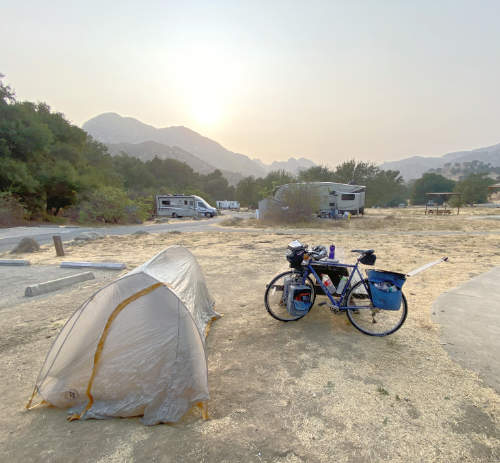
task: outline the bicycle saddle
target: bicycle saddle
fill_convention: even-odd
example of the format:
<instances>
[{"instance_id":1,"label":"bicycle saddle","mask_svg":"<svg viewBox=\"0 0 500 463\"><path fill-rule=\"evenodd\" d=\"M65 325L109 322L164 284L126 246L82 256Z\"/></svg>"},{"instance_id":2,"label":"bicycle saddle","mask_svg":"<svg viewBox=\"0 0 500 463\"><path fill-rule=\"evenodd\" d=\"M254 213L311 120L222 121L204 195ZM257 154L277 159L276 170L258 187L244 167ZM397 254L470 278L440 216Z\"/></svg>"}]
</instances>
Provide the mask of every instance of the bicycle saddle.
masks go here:
<instances>
[{"instance_id":1,"label":"bicycle saddle","mask_svg":"<svg viewBox=\"0 0 500 463\"><path fill-rule=\"evenodd\" d=\"M374 251L373 249L369 250L362 250L354 249L356 250L351 250L351 252L354 252L366 255L369 255L374 253Z\"/></svg>"}]
</instances>

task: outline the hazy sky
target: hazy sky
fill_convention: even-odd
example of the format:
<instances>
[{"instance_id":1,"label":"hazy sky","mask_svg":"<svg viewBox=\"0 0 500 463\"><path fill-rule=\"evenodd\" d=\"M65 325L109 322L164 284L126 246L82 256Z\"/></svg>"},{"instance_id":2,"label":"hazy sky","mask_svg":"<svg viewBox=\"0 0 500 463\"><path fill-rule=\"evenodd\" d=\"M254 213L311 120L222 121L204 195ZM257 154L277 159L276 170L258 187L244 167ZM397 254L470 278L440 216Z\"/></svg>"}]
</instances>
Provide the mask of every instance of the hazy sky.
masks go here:
<instances>
[{"instance_id":1,"label":"hazy sky","mask_svg":"<svg viewBox=\"0 0 500 463\"><path fill-rule=\"evenodd\" d=\"M475 148L500 142L500 0L396 1L387 0L303 1L256 0L198 1L56 1L2 0L0 36L0 69L21 100L44 101L78 125L99 113L111 111L136 118L158 127L182 124L216 140L229 149L268 161L301 155L330 165L349 158L378 161L396 159L415 154L438 155L454 150Z\"/></svg>"}]
</instances>

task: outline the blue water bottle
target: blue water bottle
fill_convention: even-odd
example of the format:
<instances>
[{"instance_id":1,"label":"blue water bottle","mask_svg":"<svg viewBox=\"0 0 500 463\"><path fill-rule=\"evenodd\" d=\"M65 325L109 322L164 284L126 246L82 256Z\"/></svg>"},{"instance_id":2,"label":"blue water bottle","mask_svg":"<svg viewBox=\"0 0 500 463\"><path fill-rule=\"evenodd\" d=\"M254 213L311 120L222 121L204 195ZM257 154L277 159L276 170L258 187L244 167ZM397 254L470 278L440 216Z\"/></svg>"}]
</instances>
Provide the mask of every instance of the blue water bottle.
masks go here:
<instances>
[{"instance_id":1,"label":"blue water bottle","mask_svg":"<svg viewBox=\"0 0 500 463\"><path fill-rule=\"evenodd\" d=\"M335 257L335 245L331 244L333 245L330 245L329 259L333 260Z\"/></svg>"}]
</instances>

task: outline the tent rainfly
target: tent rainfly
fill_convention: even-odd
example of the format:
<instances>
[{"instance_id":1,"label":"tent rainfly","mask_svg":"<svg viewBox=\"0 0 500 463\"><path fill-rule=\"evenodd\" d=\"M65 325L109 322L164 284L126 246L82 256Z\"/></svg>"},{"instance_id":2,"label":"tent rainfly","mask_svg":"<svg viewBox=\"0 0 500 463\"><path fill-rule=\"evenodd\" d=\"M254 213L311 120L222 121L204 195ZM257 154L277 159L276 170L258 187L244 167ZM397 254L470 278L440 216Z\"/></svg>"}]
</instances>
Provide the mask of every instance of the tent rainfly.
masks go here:
<instances>
[{"instance_id":1,"label":"tent rainfly","mask_svg":"<svg viewBox=\"0 0 500 463\"><path fill-rule=\"evenodd\" d=\"M33 394L27 406L30 409L34 396L38 393L45 403L62 408L68 408L71 415L68 420L79 419L142 416L143 423L147 425L178 421L193 405L202 404L209 399L205 345L205 339L211 322L220 316L214 310L214 302L208 292L202 271L194 256L185 247L173 246L166 249L141 266L99 290L74 313L64 326L50 349L37 379Z\"/></svg>"}]
</instances>

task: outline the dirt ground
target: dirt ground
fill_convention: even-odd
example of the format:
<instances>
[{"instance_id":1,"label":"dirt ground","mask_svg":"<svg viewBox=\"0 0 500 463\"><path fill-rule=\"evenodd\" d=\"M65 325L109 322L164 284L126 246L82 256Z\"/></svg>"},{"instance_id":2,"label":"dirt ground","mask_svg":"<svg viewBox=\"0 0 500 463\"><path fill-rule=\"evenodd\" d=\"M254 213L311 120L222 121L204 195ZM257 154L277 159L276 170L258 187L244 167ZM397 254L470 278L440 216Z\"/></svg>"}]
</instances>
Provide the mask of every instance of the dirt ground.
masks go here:
<instances>
[{"instance_id":1,"label":"dirt ground","mask_svg":"<svg viewBox=\"0 0 500 463\"><path fill-rule=\"evenodd\" d=\"M368 221L350 229L294 231L269 229L246 232L174 233L109 237L80 246L67 247L67 260L120 260L131 269L172 243L187 246L199 260L216 303L216 310L225 316L213 324L207 342L211 399L209 403L210 420L202 422L197 411L189 412L178 424L144 427L138 419L118 419L67 423L66 411L42 407L26 413L23 408L31 393L35 377L58 330L75 309L103 283L95 281L55 294L50 298L36 299L0 309L0 349L1 395L5 409L0 418L0 461L70 462L74 461L243 462L489 462L500 461L500 396L484 384L475 373L464 369L450 359L439 339L439 327L432 323L430 313L432 303L440 293L500 264L500 221L491 220L481 229L482 220L470 220L465 214L443 233L425 234L436 225L424 219L404 233L378 210L387 225L373 230ZM264 285L287 265L284 256L288 242L297 237L308 244L337 244L349 259L352 248L375 248L378 268L407 271L448 254L450 261L409 279L404 288L410 308L406 323L396 334L383 338L373 338L362 334L349 325L345 315L336 315L317 304L303 320L285 324L270 318L263 305ZM61 262L49 247L29 257L33 265L49 265Z\"/></svg>"}]
</instances>

